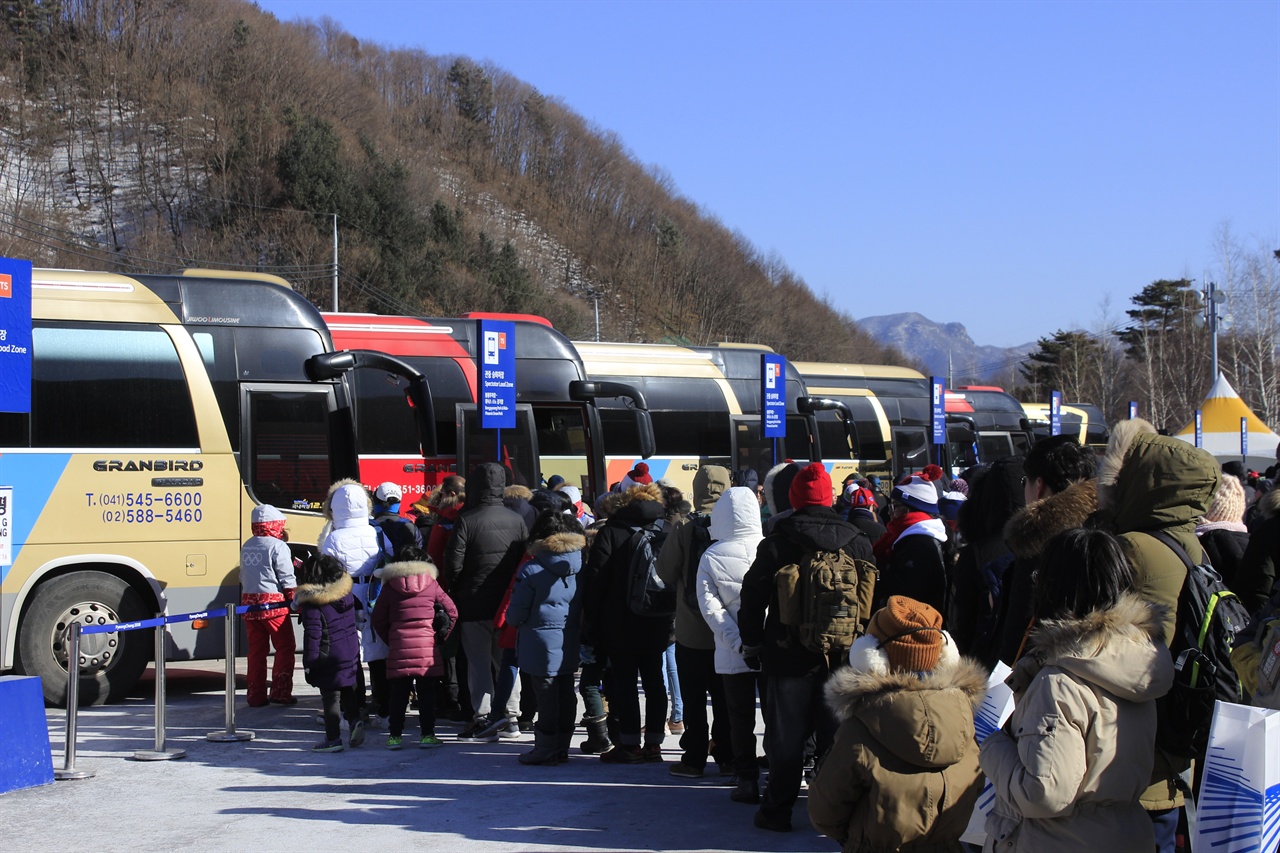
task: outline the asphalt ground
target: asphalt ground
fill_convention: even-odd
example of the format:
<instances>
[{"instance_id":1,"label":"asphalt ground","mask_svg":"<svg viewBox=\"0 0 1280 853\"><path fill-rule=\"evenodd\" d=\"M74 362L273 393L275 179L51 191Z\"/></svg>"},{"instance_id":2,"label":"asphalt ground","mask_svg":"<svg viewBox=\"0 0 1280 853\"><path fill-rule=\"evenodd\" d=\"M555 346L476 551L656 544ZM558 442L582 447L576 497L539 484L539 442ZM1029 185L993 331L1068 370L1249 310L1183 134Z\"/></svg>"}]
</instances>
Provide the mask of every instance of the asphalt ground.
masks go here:
<instances>
[{"instance_id":1,"label":"asphalt ground","mask_svg":"<svg viewBox=\"0 0 1280 853\"><path fill-rule=\"evenodd\" d=\"M493 851L833 851L838 845L814 832L808 821L803 794L794 811L792 833L773 833L752 826L753 806L730 802L727 780L712 774L703 780L676 779L667 770L680 756L677 736L666 735L663 764L606 765L576 749L586 732L579 728L568 764L549 767L519 765L516 756L532 747L532 738L488 744L455 744L460 724L439 721L436 732L447 744L436 750L416 749L417 716L409 712L404 751L386 751L385 732L373 728L363 746L334 754L313 754L308 748L321 737L319 693L296 677L299 705L248 708L244 701L242 659L235 727L256 733L252 742L210 743L205 735L225 729L223 662L168 665L165 747L186 750L186 758L154 762L135 761L133 754L155 746L153 683L150 676L121 704L83 709L79 712L76 769L96 771L95 777L0 794L0 849L7 851L84 849L95 852L146 849L342 851L346 853L381 853L400 850ZM55 769L64 767L65 711L46 710Z\"/></svg>"}]
</instances>

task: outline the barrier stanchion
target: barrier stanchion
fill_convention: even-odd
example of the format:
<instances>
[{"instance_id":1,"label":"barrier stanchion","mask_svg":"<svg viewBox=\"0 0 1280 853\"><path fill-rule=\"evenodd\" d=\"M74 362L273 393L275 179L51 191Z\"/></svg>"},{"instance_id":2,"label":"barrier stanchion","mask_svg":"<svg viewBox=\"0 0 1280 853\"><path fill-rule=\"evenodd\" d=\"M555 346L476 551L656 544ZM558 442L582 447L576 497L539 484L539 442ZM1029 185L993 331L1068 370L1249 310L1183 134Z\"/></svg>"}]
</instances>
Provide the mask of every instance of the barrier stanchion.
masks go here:
<instances>
[{"instance_id":1,"label":"barrier stanchion","mask_svg":"<svg viewBox=\"0 0 1280 853\"><path fill-rule=\"evenodd\" d=\"M81 624L77 621L70 625L69 635L68 674L66 725L66 735L63 767L54 771L55 780L76 780L90 778L96 776L96 771L75 768L77 728L77 714L79 698L80 655L79 651Z\"/></svg>"},{"instance_id":2,"label":"barrier stanchion","mask_svg":"<svg viewBox=\"0 0 1280 853\"><path fill-rule=\"evenodd\" d=\"M155 761L175 759L185 757L185 750L179 749L165 750L165 665L166 649L165 642L167 634L164 624L166 616L162 613L156 615L160 622L155 629L155 747L151 750L142 750L134 753L133 759L143 761Z\"/></svg>"},{"instance_id":3,"label":"barrier stanchion","mask_svg":"<svg viewBox=\"0 0 1280 853\"><path fill-rule=\"evenodd\" d=\"M251 731L236 731L234 719L236 688L235 673L236 606L229 603L226 607L225 622L225 643L224 652L226 659L225 718L225 730L220 732L212 732L207 735L207 740L213 742L238 742L252 740L256 735Z\"/></svg>"}]
</instances>

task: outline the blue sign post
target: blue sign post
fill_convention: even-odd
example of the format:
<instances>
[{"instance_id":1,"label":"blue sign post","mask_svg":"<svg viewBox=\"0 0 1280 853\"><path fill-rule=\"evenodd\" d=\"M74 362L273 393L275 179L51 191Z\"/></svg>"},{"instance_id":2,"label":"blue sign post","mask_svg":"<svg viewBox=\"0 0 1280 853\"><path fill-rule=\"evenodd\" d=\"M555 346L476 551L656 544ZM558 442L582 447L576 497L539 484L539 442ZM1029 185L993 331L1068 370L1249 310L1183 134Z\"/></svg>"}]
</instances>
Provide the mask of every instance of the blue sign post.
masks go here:
<instances>
[{"instance_id":1,"label":"blue sign post","mask_svg":"<svg viewBox=\"0 0 1280 853\"><path fill-rule=\"evenodd\" d=\"M1135 401L1130 401L1128 405L1129 419L1132 420L1138 418L1138 403Z\"/></svg>"},{"instance_id":2,"label":"blue sign post","mask_svg":"<svg viewBox=\"0 0 1280 853\"><path fill-rule=\"evenodd\" d=\"M762 435L766 438L785 438L786 430L786 360L783 356L765 353L761 355L762 383Z\"/></svg>"},{"instance_id":3,"label":"blue sign post","mask_svg":"<svg viewBox=\"0 0 1280 853\"><path fill-rule=\"evenodd\" d=\"M1051 392L1050 407L1050 434L1054 436L1060 435L1062 426L1061 413L1062 402L1063 396L1061 392L1056 390Z\"/></svg>"},{"instance_id":4,"label":"blue sign post","mask_svg":"<svg viewBox=\"0 0 1280 853\"><path fill-rule=\"evenodd\" d=\"M478 320L481 347L480 394L479 406L481 418L480 424L483 429L513 429L516 425L516 358L515 323L508 321Z\"/></svg>"},{"instance_id":5,"label":"blue sign post","mask_svg":"<svg viewBox=\"0 0 1280 853\"><path fill-rule=\"evenodd\" d=\"M933 457L938 460L938 465L942 465L942 449L947 443L947 417L946 384L941 377L929 377L929 401L931 401L931 410L929 416L933 429Z\"/></svg>"},{"instance_id":6,"label":"blue sign post","mask_svg":"<svg viewBox=\"0 0 1280 853\"><path fill-rule=\"evenodd\" d=\"M1203 431L1202 410L1198 409L1195 412L1194 426L1195 436L1195 447L1199 448L1203 448Z\"/></svg>"},{"instance_id":7,"label":"blue sign post","mask_svg":"<svg viewBox=\"0 0 1280 853\"><path fill-rule=\"evenodd\" d=\"M1241 417L1240 422L1240 444L1242 461L1247 463L1248 449L1248 421L1247 417Z\"/></svg>"},{"instance_id":8,"label":"blue sign post","mask_svg":"<svg viewBox=\"0 0 1280 853\"><path fill-rule=\"evenodd\" d=\"M27 413L31 411L32 358L32 262L0 257L0 412Z\"/></svg>"}]
</instances>

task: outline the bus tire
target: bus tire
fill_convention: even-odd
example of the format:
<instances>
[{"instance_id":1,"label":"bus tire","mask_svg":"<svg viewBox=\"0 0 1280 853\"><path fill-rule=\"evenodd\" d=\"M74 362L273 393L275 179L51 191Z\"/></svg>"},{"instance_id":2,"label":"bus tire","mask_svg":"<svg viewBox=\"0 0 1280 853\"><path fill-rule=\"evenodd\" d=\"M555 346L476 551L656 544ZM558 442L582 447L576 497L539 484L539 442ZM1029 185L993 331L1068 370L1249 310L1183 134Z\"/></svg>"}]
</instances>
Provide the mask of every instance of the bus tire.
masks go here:
<instances>
[{"instance_id":1,"label":"bus tire","mask_svg":"<svg viewBox=\"0 0 1280 853\"><path fill-rule=\"evenodd\" d=\"M135 621L151 617L140 594L120 578L98 571L75 571L50 580L38 587L19 627L18 668L23 674L40 676L46 703L64 708L67 700L68 625L77 620L83 625ZM81 676L79 686L79 705L94 705L121 699L132 689L152 658L153 633L150 629L112 634L89 635L81 638Z\"/></svg>"}]
</instances>

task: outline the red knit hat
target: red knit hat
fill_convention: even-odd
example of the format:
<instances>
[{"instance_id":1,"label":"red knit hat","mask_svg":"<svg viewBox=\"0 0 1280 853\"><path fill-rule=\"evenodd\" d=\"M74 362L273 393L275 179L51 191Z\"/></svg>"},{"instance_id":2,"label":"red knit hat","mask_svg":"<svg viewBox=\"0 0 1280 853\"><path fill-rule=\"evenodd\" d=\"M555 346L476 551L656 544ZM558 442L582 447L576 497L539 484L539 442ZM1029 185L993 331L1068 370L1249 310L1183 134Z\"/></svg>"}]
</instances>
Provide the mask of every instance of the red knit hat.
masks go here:
<instances>
[{"instance_id":1,"label":"red knit hat","mask_svg":"<svg viewBox=\"0 0 1280 853\"><path fill-rule=\"evenodd\" d=\"M815 462L810 464L797 473L792 481L789 492L790 505L797 510L807 506L831 506L833 497L832 484L830 477L821 463Z\"/></svg>"},{"instance_id":2,"label":"red knit hat","mask_svg":"<svg viewBox=\"0 0 1280 853\"><path fill-rule=\"evenodd\" d=\"M636 484L645 485L652 483L653 479L649 473L649 466L644 462L640 462L628 473L628 477Z\"/></svg>"}]
</instances>

